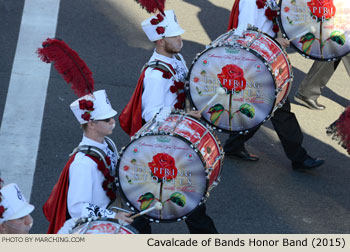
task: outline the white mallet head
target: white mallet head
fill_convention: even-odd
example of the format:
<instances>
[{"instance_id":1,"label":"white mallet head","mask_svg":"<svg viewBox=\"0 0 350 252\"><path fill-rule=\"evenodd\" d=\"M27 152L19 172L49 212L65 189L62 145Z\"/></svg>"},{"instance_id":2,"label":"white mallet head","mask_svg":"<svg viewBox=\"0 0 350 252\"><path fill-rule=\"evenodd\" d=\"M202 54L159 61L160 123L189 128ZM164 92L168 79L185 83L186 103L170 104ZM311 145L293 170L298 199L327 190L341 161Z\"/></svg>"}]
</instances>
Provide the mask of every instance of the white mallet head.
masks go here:
<instances>
[{"instance_id":1,"label":"white mallet head","mask_svg":"<svg viewBox=\"0 0 350 252\"><path fill-rule=\"evenodd\" d=\"M161 210L162 208L162 203L158 202L157 201L154 205L154 206L156 210Z\"/></svg>"}]
</instances>

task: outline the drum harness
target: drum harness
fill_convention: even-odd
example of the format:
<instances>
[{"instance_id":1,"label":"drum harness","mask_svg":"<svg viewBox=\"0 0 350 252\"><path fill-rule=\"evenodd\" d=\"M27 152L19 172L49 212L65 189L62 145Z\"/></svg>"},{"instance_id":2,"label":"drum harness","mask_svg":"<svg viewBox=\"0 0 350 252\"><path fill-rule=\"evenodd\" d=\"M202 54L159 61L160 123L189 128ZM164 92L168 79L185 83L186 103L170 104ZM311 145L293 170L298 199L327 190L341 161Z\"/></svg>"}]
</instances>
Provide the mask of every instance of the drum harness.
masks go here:
<instances>
[{"instance_id":1,"label":"drum harness","mask_svg":"<svg viewBox=\"0 0 350 252\"><path fill-rule=\"evenodd\" d=\"M109 166L106 161L106 159L105 157L107 156L105 152L99 148L94 146L86 145L82 145L77 147L76 147L69 156L71 156L78 152L81 152L85 154L90 155L94 157L100 159L98 160L103 161L104 164L110 171L112 174L112 166ZM109 149L111 150L119 156L117 150L117 149L113 141L108 137L104 137Z\"/></svg>"}]
</instances>

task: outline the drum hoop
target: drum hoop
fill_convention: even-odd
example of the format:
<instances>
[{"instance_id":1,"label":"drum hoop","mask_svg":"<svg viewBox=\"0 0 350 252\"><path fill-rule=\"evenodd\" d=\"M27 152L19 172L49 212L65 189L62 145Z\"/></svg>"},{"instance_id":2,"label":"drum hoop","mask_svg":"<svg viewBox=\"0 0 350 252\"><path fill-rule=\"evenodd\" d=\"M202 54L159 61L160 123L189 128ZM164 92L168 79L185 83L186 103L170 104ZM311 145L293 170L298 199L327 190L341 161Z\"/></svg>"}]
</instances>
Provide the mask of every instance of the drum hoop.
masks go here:
<instances>
[{"instance_id":1,"label":"drum hoop","mask_svg":"<svg viewBox=\"0 0 350 252\"><path fill-rule=\"evenodd\" d=\"M277 106L276 101L276 97L278 93L277 91L277 87L275 87L274 100L274 104L265 119L255 126L245 130L237 131L231 131L214 125L206 119L207 118L202 117L203 120L215 130L219 131L217 132L232 133L245 134L258 128L266 121L270 119L275 107ZM193 100L190 94L190 76L194 65L203 54L212 49L219 47L223 47L225 46L218 46L214 47L210 45L210 46L197 55L193 61L189 70L188 74L186 78L185 89L186 95L189 99L191 105L195 110L199 110L195 105ZM271 75L275 84L276 79L272 72L272 70L267 61L258 53L253 49L249 48L249 52L253 53L257 57L258 57L267 68ZM293 77L293 73L291 67L290 61L288 56L284 49L269 35L260 31L257 31L267 36L274 41L280 49L285 53L287 61L288 66L292 77ZM289 87L284 98L280 101L284 103L288 96L291 89L291 84L289 84ZM240 49L247 49L245 46L239 45ZM229 45L225 47L231 47L233 47Z\"/></svg>"},{"instance_id":2,"label":"drum hoop","mask_svg":"<svg viewBox=\"0 0 350 252\"><path fill-rule=\"evenodd\" d=\"M209 176L208 178L209 173L206 168L205 169L205 173L206 187L205 185L206 190L204 191L201 199L196 207L192 209L189 213L180 217L169 219L158 219L151 217L147 215L142 215L151 222L162 223L168 223L172 222L185 220L191 213L203 203L208 199L207 194L213 189L209 184ZM117 186L120 190L121 195L125 201L127 206L133 211L140 212L127 198L123 190L120 182L119 171L121 160L125 150L135 141L142 137L142 136L134 139L124 147L122 149L119 153L119 156L117 164L117 173L116 171ZM157 134L160 135L167 135L172 136L184 141L189 144L192 149L198 154L204 168L206 166L204 158L200 151L197 147L193 145L190 141L174 132L174 134L167 133ZM220 155L224 152L220 151L222 148L221 143L217 141L218 139L209 127L209 132L215 137L213 137L219 149ZM183 116L195 121L205 128L207 128L202 123L187 116ZM150 133L143 136L158 136L154 133ZM222 169L222 161L221 159L220 172L220 176ZM218 177L219 179L219 174Z\"/></svg>"},{"instance_id":3,"label":"drum hoop","mask_svg":"<svg viewBox=\"0 0 350 252\"><path fill-rule=\"evenodd\" d=\"M290 43L291 45L299 54L307 59L311 59L313 60L329 62L338 60L350 53L350 51L340 56L332 58L327 59L323 59L319 58L309 55L306 54L298 48L291 42ZM277 20L282 34L284 38L289 39L290 39L287 34L283 26L282 27L281 11L279 11L278 13ZM281 10L282 0L280 0L279 5L279 9Z\"/></svg>"}]
</instances>

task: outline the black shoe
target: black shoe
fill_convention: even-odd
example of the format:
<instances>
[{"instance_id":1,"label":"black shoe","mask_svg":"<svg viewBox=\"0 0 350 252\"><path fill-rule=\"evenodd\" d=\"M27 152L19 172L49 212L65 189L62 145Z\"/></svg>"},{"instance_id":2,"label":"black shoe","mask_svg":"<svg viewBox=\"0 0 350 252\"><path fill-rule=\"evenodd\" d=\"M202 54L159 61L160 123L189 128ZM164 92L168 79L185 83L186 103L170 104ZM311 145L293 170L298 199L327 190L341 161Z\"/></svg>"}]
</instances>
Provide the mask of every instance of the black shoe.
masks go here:
<instances>
[{"instance_id":1,"label":"black shoe","mask_svg":"<svg viewBox=\"0 0 350 252\"><path fill-rule=\"evenodd\" d=\"M294 96L294 100L300 104L301 104L311 109L320 110L324 110L326 107L323 105L318 103L317 100L314 100L303 96L298 93Z\"/></svg>"},{"instance_id":2,"label":"black shoe","mask_svg":"<svg viewBox=\"0 0 350 252\"><path fill-rule=\"evenodd\" d=\"M232 158L238 158L247 161L258 161L259 159L259 157L253 154L248 153L248 151L246 150L240 150L242 151L234 152L225 152L225 157Z\"/></svg>"},{"instance_id":3,"label":"black shoe","mask_svg":"<svg viewBox=\"0 0 350 252\"><path fill-rule=\"evenodd\" d=\"M322 165L322 164L326 161L321 159L309 157L305 159L303 163L295 163L292 165L294 170L302 171L303 170L311 170Z\"/></svg>"}]
</instances>

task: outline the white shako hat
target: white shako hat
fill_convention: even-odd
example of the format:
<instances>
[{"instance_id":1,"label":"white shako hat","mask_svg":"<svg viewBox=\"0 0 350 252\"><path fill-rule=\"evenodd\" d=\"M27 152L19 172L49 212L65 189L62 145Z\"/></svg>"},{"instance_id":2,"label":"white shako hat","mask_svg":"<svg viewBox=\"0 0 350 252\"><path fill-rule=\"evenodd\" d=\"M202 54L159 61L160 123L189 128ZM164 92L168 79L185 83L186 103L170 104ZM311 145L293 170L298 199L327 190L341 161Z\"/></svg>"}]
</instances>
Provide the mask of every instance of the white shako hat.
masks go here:
<instances>
[{"instance_id":1,"label":"white shako hat","mask_svg":"<svg viewBox=\"0 0 350 252\"><path fill-rule=\"evenodd\" d=\"M100 90L94 92L90 94L83 96L71 103L70 107L76 118L80 124L85 124L89 122L87 121L94 120L101 120L111 118L118 114L112 107L108 98L105 90Z\"/></svg>"},{"instance_id":2,"label":"white shako hat","mask_svg":"<svg viewBox=\"0 0 350 252\"><path fill-rule=\"evenodd\" d=\"M141 23L142 28L150 41L156 41L163 38L164 37L172 37L180 35L184 33L185 31L180 26L175 15L174 10L168 10L164 12L165 16L161 15L160 13L145 20Z\"/></svg>"},{"instance_id":3,"label":"white shako hat","mask_svg":"<svg viewBox=\"0 0 350 252\"><path fill-rule=\"evenodd\" d=\"M0 206L4 207L5 211L4 210L2 218L0 218L0 224L1 224L6 221L11 220L18 219L23 217L29 214L34 210L34 206L28 203L27 202L24 196L17 185L13 183L12 183L2 187L0 191L1 195L1 199Z\"/></svg>"}]
</instances>

